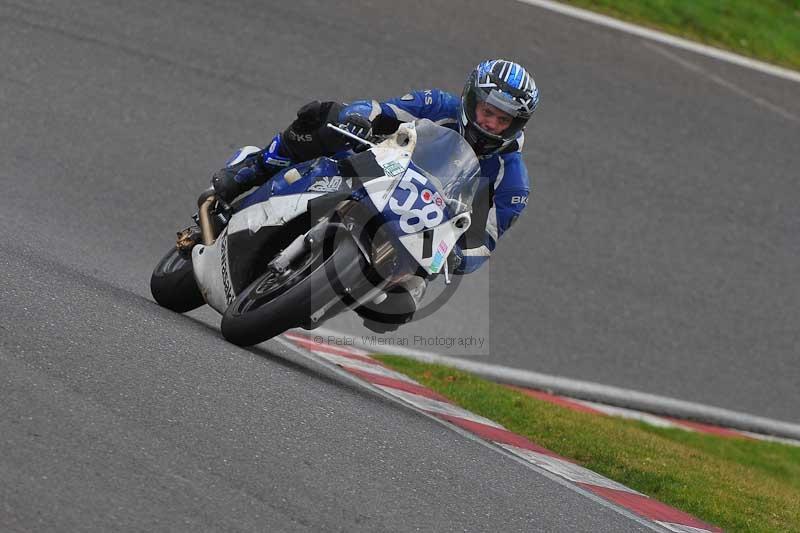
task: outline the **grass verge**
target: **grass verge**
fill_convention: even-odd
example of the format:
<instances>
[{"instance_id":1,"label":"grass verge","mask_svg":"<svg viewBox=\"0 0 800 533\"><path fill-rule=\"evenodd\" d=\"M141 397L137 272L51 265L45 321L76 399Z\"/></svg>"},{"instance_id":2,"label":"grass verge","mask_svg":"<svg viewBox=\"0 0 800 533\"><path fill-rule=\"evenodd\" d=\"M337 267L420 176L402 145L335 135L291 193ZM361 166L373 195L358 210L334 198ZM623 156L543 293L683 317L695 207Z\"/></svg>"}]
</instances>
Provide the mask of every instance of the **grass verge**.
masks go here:
<instances>
[{"instance_id":1,"label":"grass verge","mask_svg":"<svg viewBox=\"0 0 800 533\"><path fill-rule=\"evenodd\" d=\"M559 0L565 3L666 32L800 71L800 0Z\"/></svg>"},{"instance_id":2,"label":"grass verge","mask_svg":"<svg viewBox=\"0 0 800 533\"><path fill-rule=\"evenodd\" d=\"M741 439L730 439L673 429L657 428L638 422L577 412L535 399L500 385L448 367L422 363L396 356L378 356L379 360L449 398L453 402L473 412L498 422L508 429L609 478L729 531L800 532L800 448L778 443Z\"/></svg>"}]
</instances>

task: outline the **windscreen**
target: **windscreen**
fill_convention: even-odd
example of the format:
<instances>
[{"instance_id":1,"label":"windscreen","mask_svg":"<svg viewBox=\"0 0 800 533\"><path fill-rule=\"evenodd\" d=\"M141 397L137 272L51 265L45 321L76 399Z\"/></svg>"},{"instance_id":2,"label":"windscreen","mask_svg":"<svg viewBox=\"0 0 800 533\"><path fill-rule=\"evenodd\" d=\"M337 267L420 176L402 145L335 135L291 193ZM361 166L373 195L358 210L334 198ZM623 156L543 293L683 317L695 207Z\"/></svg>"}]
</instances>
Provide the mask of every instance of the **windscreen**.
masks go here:
<instances>
[{"instance_id":1,"label":"windscreen","mask_svg":"<svg viewBox=\"0 0 800 533\"><path fill-rule=\"evenodd\" d=\"M477 158L472 149L463 137L455 131L438 125L427 119L416 121L417 142L411 159L415 166L423 171L445 197L448 205L453 212L452 217L470 209L477 187L480 168Z\"/></svg>"}]
</instances>

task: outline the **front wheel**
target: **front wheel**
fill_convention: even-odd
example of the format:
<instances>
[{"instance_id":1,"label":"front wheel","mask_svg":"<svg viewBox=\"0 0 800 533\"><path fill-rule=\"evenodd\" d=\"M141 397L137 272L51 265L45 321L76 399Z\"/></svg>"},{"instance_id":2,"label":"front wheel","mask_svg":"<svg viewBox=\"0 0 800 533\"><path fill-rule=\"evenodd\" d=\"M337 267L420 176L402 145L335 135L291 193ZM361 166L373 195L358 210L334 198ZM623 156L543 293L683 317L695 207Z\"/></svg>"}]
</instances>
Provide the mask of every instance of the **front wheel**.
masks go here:
<instances>
[{"instance_id":1,"label":"front wheel","mask_svg":"<svg viewBox=\"0 0 800 533\"><path fill-rule=\"evenodd\" d=\"M159 262L153 270L150 284L151 292L156 302L163 307L179 313L185 313L201 306L206 303L199 289L194 276L192 263L191 259L183 257L174 246Z\"/></svg>"},{"instance_id":2,"label":"front wheel","mask_svg":"<svg viewBox=\"0 0 800 533\"><path fill-rule=\"evenodd\" d=\"M224 314L221 325L222 334L229 341L240 346L250 346L267 340L291 328L306 325L313 314L329 303L354 296L369 283L363 273L367 262L351 236L338 234L332 244L314 246L282 273L270 270L258 278L240 293Z\"/></svg>"}]
</instances>

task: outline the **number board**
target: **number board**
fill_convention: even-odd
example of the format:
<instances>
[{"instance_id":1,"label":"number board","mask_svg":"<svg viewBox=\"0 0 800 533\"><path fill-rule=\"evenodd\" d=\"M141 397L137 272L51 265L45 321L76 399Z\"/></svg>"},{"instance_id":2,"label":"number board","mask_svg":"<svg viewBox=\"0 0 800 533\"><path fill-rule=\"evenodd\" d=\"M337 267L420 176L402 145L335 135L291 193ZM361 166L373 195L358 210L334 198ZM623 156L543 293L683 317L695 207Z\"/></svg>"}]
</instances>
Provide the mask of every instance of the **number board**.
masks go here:
<instances>
[{"instance_id":1,"label":"number board","mask_svg":"<svg viewBox=\"0 0 800 533\"><path fill-rule=\"evenodd\" d=\"M403 177L398 183L391 196L384 211L388 215L387 219L397 221L402 232L406 234L417 233L426 229L438 226L444 219L444 200L427 178L415 169L412 164L406 171Z\"/></svg>"}]
</instances>

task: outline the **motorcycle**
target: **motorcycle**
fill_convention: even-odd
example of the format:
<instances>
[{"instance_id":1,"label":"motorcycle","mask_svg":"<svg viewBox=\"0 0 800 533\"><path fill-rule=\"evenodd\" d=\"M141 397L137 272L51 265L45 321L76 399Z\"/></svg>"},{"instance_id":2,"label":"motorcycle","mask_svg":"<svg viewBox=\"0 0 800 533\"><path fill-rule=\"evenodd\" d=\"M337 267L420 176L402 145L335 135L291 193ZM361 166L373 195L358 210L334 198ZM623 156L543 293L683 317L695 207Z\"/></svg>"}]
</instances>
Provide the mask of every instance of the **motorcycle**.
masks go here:
<instances>
[{"instance_id":1,"label":"motorcycle","mask_svg":"<svg viewBox=\"0 0 800 533\"><path fill-rule=\"evenodd\" d=\"M420 280L428 281L442 274L450 283L447 260L457 241L470 227L472 201L478 185L479 163L472 149L460 134L425 119L402 124L393 135L363 140L332 124L327 126L363 145L352 156L339 160L325 157L287 168L230 207L209 189L198 200L197 224L178 234L178 244L159 261L151 276L151 292L157 304L182 314L206 303L222 315L221 332L227 340L242 347L257 344L295 327L312 329L349 308L368 316L371 304L380 304L392 291L405 290L413 293ZM230 164L235 164L259 149L248 146Z\"/></svg>"}]
</instances>

